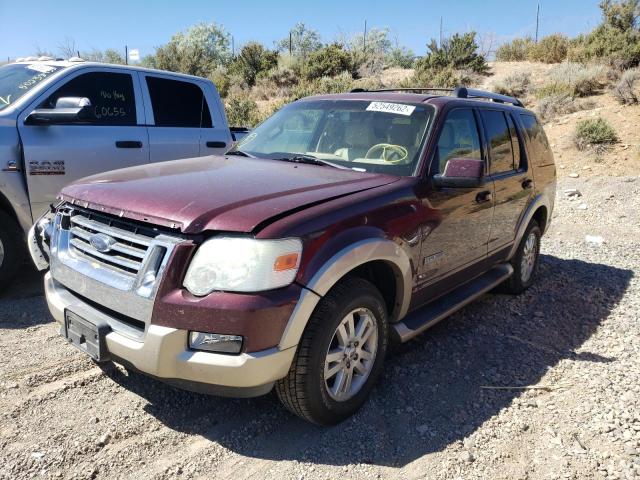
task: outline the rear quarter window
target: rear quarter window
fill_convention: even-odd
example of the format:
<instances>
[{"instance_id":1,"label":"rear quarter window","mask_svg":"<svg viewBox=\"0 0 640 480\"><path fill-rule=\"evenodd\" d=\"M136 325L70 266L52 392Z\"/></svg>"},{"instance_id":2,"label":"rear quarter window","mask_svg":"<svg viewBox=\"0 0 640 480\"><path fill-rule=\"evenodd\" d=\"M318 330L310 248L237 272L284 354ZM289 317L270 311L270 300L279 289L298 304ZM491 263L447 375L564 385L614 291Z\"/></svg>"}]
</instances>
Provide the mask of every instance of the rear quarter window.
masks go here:
<instances>
[{"instance_id":1,"label":"rear quarter window","mask_svg":"<svg viewBox=\"0 0 640 480\"><path fill-rule=\"evenodd\" d=\"M531 164L538 167L542 166L551 165L554 163L553 156L545 133L535 116L526 114L521 114L520 117L528 138L528 146L529 160Z\"/></svg>"}]
</instances>

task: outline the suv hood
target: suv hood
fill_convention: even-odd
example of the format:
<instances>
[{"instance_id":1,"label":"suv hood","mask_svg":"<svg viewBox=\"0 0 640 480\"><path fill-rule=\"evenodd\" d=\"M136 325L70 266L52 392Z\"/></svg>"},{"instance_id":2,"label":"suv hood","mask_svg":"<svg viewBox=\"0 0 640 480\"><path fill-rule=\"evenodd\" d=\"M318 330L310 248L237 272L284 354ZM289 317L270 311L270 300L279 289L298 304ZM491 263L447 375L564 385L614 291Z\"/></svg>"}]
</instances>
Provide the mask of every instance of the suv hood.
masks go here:
<instances>
[{"instance_id":1,"label":"suv hood","mask_svg":"<svg viewBox=\"0 0 640 480\"><path fill-rule=\"evenodd\" d=\"M397 181L399 177L338 169L327 166L306 165L281 161L230 156L226 157L213 156L173 161L118 170L84 178L64 188L61 193L61 199L89 208L132 219L178 229L185 233L198 233L208 230L251 232L268 224L269 220L306 207Z\"/></svg>"}]
</instances>

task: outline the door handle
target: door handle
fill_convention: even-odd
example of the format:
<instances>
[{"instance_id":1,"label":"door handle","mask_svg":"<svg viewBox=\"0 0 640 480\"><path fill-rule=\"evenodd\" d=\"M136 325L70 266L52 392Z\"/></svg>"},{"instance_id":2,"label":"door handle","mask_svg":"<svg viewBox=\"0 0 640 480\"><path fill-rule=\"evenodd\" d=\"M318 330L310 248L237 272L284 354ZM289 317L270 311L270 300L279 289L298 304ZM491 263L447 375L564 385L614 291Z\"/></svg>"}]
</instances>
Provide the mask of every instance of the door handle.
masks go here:
<instances>
[{"instance_id":1,"label":"door handle","mask_svg":"<svg viewBox=\"0 0 640 480\"><path fill-rule=\"evenodd\" d=\"M116 141L115 144L117 148L142 148L143 145L141 141Z\"/></svg>"},{"instance_id":2,"label":"door handle","mask_svg":"<svg viewBox=\"0 0 640 480\"><path fill-rule=\"evenodd\" d=\"M525 179L522 183L522 188L524 189L528 189L532 188L533 184L533 181L530 179Z\"/></svg>"},{"instance_id":3,"label":"door handle","mask_svg":"<svg viewBox=\"0 0 640 480\"><path fill-rule=\"evenodd\" d=\"M206 147L211 148L226 148L227 146L227 144L223 141L207 141L206 143Z\"/></svg>"},{"instance_id":4,"label":"door handle","mask_svg":"<svg viewBox=\"0 0 640 480\"><path fill-rule=\"evenodd\" d=\"M484 191L477 194L475 199L476 203L480 204L484 203L489 202L492 200L492 195L490 191Z\"/></svg>"}]
</instances>

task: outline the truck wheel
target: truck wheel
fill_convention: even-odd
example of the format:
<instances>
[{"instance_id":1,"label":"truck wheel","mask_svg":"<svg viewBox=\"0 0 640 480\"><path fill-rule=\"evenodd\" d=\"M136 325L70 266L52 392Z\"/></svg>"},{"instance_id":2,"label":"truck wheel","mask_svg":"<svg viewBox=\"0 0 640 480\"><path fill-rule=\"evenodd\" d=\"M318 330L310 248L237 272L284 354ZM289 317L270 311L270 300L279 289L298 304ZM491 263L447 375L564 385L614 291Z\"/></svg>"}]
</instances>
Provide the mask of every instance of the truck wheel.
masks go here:
<instances>
[{"instance_id":1,"label":"truck wheel","mask_svg":"<svg viewBox=\"0 0 640 480\"><path fill-rule=\"evenodd\" d=\"M515 294L521 293L529 287L533 283L537 269L540 247L540 241L542 233L536 221L532 220L527 229L514 256L510 262L514 269L514 273L502 286L501 290L506 293Z\"/></svg>"},{"instance_id":2,"label":"truck wheel","mask_svg":"<svg viewBox=\"0 0 640 480\"><path fill-rule=\"evenodd\" d=\"M335 424L349 417L363 405L382 370L388 342L388 324L385 303L379 292L369 281L354 277L341 281L321 300L309 321L287 376L276 383L276 391L283 404L293 413L311 422L322 425Z\"/></svg>"},{"instance_id":3,"label":"truck wheel","mask_svg":"<svg viewBox=\"0 0 640 480\"><path fill-rule=\"evenodd\" d=\"M0 293L6 285L13 277L22 263L24 258L24 251L22 231L13 218L8 215L4 212L0 210Z\"/></svg>"}]
</instances>

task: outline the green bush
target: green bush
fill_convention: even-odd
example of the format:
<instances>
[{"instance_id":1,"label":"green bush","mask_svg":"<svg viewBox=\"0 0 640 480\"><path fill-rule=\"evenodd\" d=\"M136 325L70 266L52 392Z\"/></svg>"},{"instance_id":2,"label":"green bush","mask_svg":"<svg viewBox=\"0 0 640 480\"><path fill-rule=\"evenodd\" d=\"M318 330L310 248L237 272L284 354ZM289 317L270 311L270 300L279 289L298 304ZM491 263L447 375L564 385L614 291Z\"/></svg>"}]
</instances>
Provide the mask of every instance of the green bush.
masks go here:
<instances>
[{"instance_id":1,"label":"green bush","mask_svg":"<svg viewBox=\"0 0 640 480\"><path fill-rule=\"evenodd\" d=\"M227 71L223 67L219 67L212 71L208 78L213 82L217 89L221 97L227 97L228 93L231 86L231 79Z\"/></svg>"},{"instance_id":2,"label":"green bush","mask_svg":"<svg viewBox=\"0 0 640 480\"><path fill-rule=\"evenodd\" d=\"M348 72L343 72L343 73L334 77L321 77L323 78L302 82L292 89L292 96L294 99L314 95L334 93L343 93L348 92L354 88L354 80Z\"/></svg>"},{"instance_id":3,"label":"green bush","mask_svg":"<svg viewBox=\"0 0 640 480\"><path fill-rule=\"evenodd\" d=\"M570 85L566 84L567 83L553 82L542 86L535 90L535 98L542 99L550 96L554 96L561 95L566 96L573 97L573 93Z\"/></svg>"},{"instance_id":4,"label":"green bush","mask_svg":"<svg viewBox=\"0 0 640 480\"><path fill-rule=\"evenodd\" d=\"M305 75L307 79L311 80L329 76L336 76L346 71L351 72L353 67L351 56L345 51L341 45L337 44L331 44L314 52L309 55L305 70Z\"/></svg>"},{"instance_id":5,"label":"green bush","mask_svg":"<svg viewBox=\"0 0 640 480\"><path fill-rule=\"evenodd\" d=\"M582 150L591 147L601 147L610 145L617 142L618 139L614 129L604 118L600 118L583 120L577 124L574 139L577 147Z\"/></svg>"},{"instance_id":6,"label":"green bush","mask_svg":"<svg viewBox=\"0 0 640 480\"><path fill-rule=\"evenodd\" d=\"M496 50L496 60L501 61L524 61L528 59L530 47L535 43L529 36L524 38L516 38L509 42L503 44Z\"/></svg>"},{"instance_id":7,"label":"green bush","mask_svg":"<svg viewBox=\"0 0 640 480\"><path fill-rule=\"evenodd\" d=\"M602 65L584 65L579 63L569 62L564 62L553 67L549 72L549 76L557 85L566 85L568 90L573 96L584 97L596 94L608 81L607 74L607 68Z\"/></svg>"},{"instance_id":8,"label":"green bush","mask_svg":"<svg viewBox=\"0 0 640 480\"><path fill-rule=\"evenodd\" d=\"M612 91L613 96L618 100L618 102L624 105L637 104L640 96L636 88L636 83L640 78L640 71L636 70L627 70L622 75L619 82L615 85Z\"/></svg>"},{"instance_id":9,"label":"green bush","mask_svg":"<svg viewBox=\"0 0 640 480\"><path fill-rule=\"evenodd\" d=\"M238 96L234 95L228 97L225 101L225 107L227 119L230 126L243 126L252 127L256 125L261 119L257 104L252 100L245 96Z\"/></svg>"},{"instance_id":10,"label":"green bush","mask_svg":"<svg viewBox=\"0 0 640 480\"><path fill-rule=\"evenodd\" d=\"M423 57L416 61L416 72L438 72L447 69L454 71L468 70L480 74L486 74L489 68L484 56L478 53L478 46L475 40L475 32L460 34L454 34L451 38L445 39L439 47L436 40L432 40L428 46L429 52Z\"/></svg>"},{"instance_id":11,"label":"green bush","mask_svg":"<svg viewBox=\"0 0 640 480\"><path fill-rule=\"evenodd\" d=\"M569 47L569 39L563 34L558 33L544 37L537 43L532 43L529 48L527 58L531 61L546 63L559 63L566 59Z\"/></svg>"},{"instance_id":12,"label":"green bush","mask_svg":"<svg viewBox=\"0 0 640 480\"><path fill-rule=\"evenodd\" d=\"M254 86L257 76L268 71L277 66L278 60L278 56L277 52L271 51L266 49L260 44L256 42L248 42L241 50L238 56L234 59L229 68L231 72L239 74L248 86Z\"/></svg>"},{"instance_id":13,"label":"green bush","mask_svg":"<svg viewBox=\"0 0 640 480\"><path fill-rule=\"evenodd\" d=\"M505 77L502 81L496 82L493 86L494 91L501 94L513 96L520 96L526 94L531 84L531 74L527 72L518 72Z\"/></svg>"},{"instance_id":14,"label":"green bush","mask_svg":"<svg viewBox=\"0 0 640 480\"><path fill-rule=\"evenodd\" d=\"M387 67L394 67L403 68L407 69L412 67L415 57L415 53L411 50L407 48L403 47L398 47L391 49L386 58L386 63Z\"/></svg>"}]
</instances>

